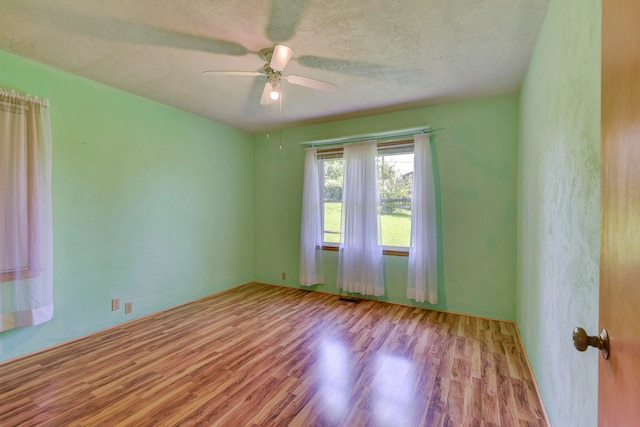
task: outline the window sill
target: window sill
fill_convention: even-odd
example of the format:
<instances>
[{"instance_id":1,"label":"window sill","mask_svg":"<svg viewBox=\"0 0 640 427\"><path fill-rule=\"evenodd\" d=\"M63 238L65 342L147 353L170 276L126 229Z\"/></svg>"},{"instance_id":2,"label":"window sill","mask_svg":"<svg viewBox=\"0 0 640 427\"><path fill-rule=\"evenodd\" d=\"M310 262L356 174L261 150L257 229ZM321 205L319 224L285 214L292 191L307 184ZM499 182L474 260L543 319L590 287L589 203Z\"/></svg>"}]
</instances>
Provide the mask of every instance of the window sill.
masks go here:
<instances>
[{"instance_id":1,"label":"window sill","mask_svg":"<svg viewBox=\"0 0 640 427\"><path fill-rule=\"evenodd\" d=\"M402 256L407 257L410 255L409 254L408 250L388 249L384 249L383 252L384 255L395 256ZM323 245L322 248L325 251L335 251L335 252L339 251L339 247L337 246L327 245Z\"/></svg>"}]
</instances>

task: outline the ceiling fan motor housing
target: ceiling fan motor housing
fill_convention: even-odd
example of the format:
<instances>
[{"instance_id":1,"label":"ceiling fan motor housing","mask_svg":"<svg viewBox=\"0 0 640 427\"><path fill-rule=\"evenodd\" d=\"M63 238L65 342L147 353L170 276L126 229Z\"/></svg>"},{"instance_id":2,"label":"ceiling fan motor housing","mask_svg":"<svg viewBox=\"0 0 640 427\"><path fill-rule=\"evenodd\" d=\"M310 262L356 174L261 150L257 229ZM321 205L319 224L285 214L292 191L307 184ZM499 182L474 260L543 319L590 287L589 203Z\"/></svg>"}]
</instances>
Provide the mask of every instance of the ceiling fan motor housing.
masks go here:
<instances>
[{"instance_id":1,"label":"ceiling fan motor housing","mask_svg":"<svg viewBox=\"0 0 640 427\"><path fill-rule=\"evenodd\" d=\"M273 54L274 49L273 47L270 47L262 49L258 52L258 56L263 60L268 63L270 62Z\"/></svg>"}]
</instances>

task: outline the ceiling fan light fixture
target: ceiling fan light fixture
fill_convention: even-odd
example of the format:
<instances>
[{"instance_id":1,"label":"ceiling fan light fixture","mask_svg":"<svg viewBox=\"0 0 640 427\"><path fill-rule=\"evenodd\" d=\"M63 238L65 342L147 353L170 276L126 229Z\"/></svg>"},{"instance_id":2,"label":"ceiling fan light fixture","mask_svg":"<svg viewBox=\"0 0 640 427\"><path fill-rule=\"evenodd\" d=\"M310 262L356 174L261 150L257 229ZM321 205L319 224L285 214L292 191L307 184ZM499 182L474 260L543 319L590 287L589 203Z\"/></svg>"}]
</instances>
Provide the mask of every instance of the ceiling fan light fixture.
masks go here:
<instances>
[{"instance_id":1,"label":"ceiling fan light fixture","mask_svg":"<svg viewBox=\"0 0 640 427\"><path fill-rule=\"evenodd\" d=\"M272 90L270 92L269 96L271 100L276 101L280 98L280 93L279 88L272 88Z\"/></svg>"},{"instance_id":2,"label":"ceiling fan light fixture","mask_svg":"<svg viewBox=\"0 0 640 427\"><path fill-rule=\"evenodd\" d=\"M270 66L274 71L278 72L282 72L290 60L293 54L293 50L287 46L283 45L275 45L270 62Z\"/></svg>"},{"instance_id":3,"label":"ceiling fan light fixture","mask_svg":"<svg viewBox=\"0 0 640 427\"><path fill-rule=\"evenodd\" d=\"M264 48L258 52L259 57L266 62L263 66L261 71L234 71L208 70L204 71L204 74L258 77L266 77L267 81L264 86L260 100L260 105L267 106L273 102L281 101L282 97L281 88L281 81L283 78L292 84L306 87L327 92L332 92L336 90L336 86L334 84L307 77L296 75L290 75L284 74L284 70L293 55L293 51L290 47L279 44L272 48Z\"/></svg>"},{"instance_id":4,"label":"ceiling fan light fixture","mask_svg":"<svg viewBox=\"0 0 640 427\"><path fill-rule=\"evenodd\" d=\"M268 94L271 101L276 101L280 99L281 93L281 84L280 75L277 73L271 73L268 77L268 82L266 88L269 92Z\"/></svg>"}]
</instances>

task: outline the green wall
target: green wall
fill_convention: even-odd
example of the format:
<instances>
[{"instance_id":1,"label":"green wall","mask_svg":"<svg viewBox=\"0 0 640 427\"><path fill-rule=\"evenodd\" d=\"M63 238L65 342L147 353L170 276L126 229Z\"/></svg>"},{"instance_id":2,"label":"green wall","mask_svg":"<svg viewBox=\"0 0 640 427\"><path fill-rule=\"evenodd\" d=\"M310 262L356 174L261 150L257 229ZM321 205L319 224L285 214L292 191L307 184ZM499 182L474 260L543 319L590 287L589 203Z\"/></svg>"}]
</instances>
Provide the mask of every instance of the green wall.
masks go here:
<instances>
[{"instance_id":1,"label":"green wall","mask_svg":"<svg viewBox=\"0 0 640 427\"><path fill-rule=\"evenodd\" d=\"M49 98L53 140L54 301L55 313L52 321L39 326L12 330L0 334L0 361L78 337L150 313L207 295L252 280L253 208L253 139L251 135L181 111L0 51L0 86ZM109 301L118 296L122 304L133 301L134 313L126 316L123 309L112 313Z\"/></svg>"},{"instance_id":2,"label":"green wall","mask_svg":"<svg viewBox=\"0 0 640 427\"><path fill-rule=\"evenodd\" d=\"M515 319L517 162L519 105L517 94L414 109L402 112L296 128L272 133L268 139L263 135L257 135L254 159L255 225L254 279L263 282L298 287L300 225L304 153L299 142L424 125L446 129L435 133L433 140L436 147L435 158L439 179L436 187L439 204L440 251L441 259L438 309L504 319ZM385 256L386 295L380 300L411 304L406 297L407 257ZM335 252L324 252L326 285L314 287L322 291L336 293L337 257ZM287 272L287 280L281 280L281 272Z\"/></svg>"},{"instance_id":3,"label":"green wall","mask_svg":"<svg viewBox=\"0 0 640 427\"><path fill-rule=\"evenodd\" d=\"M601 0L553 0L550 5L521 92L521 112L518 219L518 324L553 426L595 426L597 422L597 351L578 353L572 346L571 334L574 327L581 326L591 333L596 333L598 326L600 129Z\"/></svg>"}]
</instances>

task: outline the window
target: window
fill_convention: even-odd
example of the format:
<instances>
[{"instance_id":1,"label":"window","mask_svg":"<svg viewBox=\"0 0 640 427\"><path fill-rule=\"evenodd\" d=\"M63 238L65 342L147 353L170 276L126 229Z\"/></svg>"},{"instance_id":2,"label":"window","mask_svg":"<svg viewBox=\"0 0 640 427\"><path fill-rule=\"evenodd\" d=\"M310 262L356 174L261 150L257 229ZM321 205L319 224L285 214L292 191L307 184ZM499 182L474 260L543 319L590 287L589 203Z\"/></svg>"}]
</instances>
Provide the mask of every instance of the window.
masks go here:
<instances>
[{"instance_id":1,"label":"window","mask_svg":"<svg viewBox=\"0 0 640 427\"><path fill-rule=\"evenodd\" d=\"M43 323L51 319L53 315L53 254L51 206L51 130L48 105L48 100L0 88L0 207L0 283L0 331Z\"/></svg>"},{"instance_id":2,"label":"window","mask_svg":"<svg viewBox=\"0 0 640 427\"><path fill-rule=\"evenodd\" d=\"M385 247L387 254L396 251L406 253L410 243L411 223L411 195L413 180L413 141L402 141L391 143L379 143L378 148L377 166L378 170L381 207L381 244ZM320 164L321 186L323 190L322 199L322 219L323 241L324 246L329 249L337 247L341 241L342 199L344 164L342 156L342 148L332 148L324 150L318 150L318 157Z\"/></svg>"},{"instance_id":3,"label":"window","mask_svg":"<svg viewBox=\"0 0 640 427\"><path fill-rule=\"evenodd\" d=\"M41 266L39 249L40 243L40 187L39 164L41 160L39 156L39 128L34 124L35 108L27 103L16 103L0 99L0 163L2 173L0 181L0 203L3 208L0 212L0 234L3 238L0 242L0 282L11 281L21 278L29 278L40 273Z\"/></svg>"},{"instance_id":4,"label":"window","mask_svg":"<svg viewBox=\"0 0 640 427\"><path fill-rule=\"evenodd\" d=\"M38 234L34 232L37 226L38 199L32 194L36 191L37 171L34 165L35 160L29 149L27 142L29 136L23 139L12 138L10 126L1 126L0 131L0 141L2 141L0 160L0 170L5 171L0 188L0 202L3 208L0 214L0 233L3 237L0 247L0 281L14 280L18 275L29 277L31 269L37 268L38 258L34 249L37 245ZM0 102L0 123L7 124L13 121L22 123L26 121L25 116L28 106L10 104L6 102ZM28 133L33 130L25 127Z\"/></svg>"}]
</instances>

